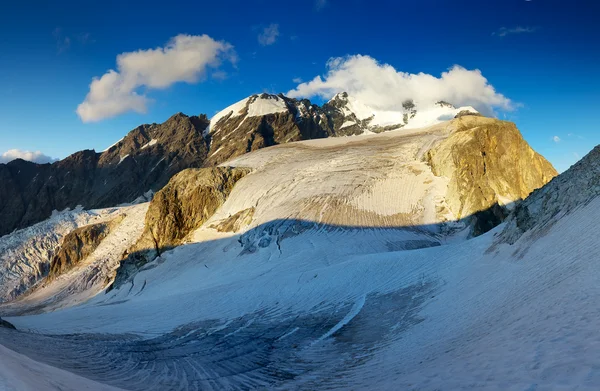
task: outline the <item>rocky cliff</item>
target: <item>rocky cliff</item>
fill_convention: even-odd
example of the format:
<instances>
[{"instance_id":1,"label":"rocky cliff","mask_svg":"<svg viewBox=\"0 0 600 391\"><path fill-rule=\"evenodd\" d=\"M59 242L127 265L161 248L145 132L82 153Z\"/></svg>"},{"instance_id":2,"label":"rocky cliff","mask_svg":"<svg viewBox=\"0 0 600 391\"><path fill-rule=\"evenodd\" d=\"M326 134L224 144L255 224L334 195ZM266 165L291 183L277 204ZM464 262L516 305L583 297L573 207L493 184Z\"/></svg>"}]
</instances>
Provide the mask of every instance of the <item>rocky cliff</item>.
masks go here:
<instances>
[{"instance_id":1,"label":"rocky cliff","mask_svg":"<svg viewBox=\"0 0 600 391\"><path fill-rule=\"evenodd\" d=\"M548 161L532 149L522 137L519 131L513 123L477 116L461 116L453 121L457 129L452 134L427 152L427 160L436 176L444 176L450 179L446 201L454 214L458 219L480 213L480 220L475 228L475 234L483 232L496 225L506 217L507 211L499 207L525 198L534 190L542 187L558 174Z\"/></svg>"},{"instance_id":2,"label":"rocky cliff","mask_svg":"<svg viewBox=\"0 0 600 391\"><path fill-rule=\"evenodd\" d=\"M151 202L145 218L145 227L142 235L135 245L127 251L116 276L115 284L119 285L134 271L165 251L181 244L190 233L206 222L225 201L237 182L251 171L243 168L216 167L210 168L185 170L174 176L164 188L157 193Z\"/></svg>"},{"instance_id":3,"label":"rocky cliff","mask_svg":"<svg viewBox=\"0 0 600 391\"><path fill-rule=\"evenodd\" d=\"M80 151L56 163L41 165L19 160L0 165L0 180L3 185L0 191L0 236L19 228L24 228L49 217L53 210L62 210L80 205L87 209L106 207L131 202L149 190L156 191L163 187L174 174L186 168L202 166L206 159L208 148L202 134L209 122L205 117L190 117L177 113L162 124L143 125L133 130L123 139L102 153L97 153L92 150Z\"/></svg>"},{"instance_id":4,"label":"rocky cliff","mask_svg":"<svg viewBox=\"0 0 600 391\"><path fill-rule=\"evenodd\" d=\"M542 234L562 217L573 212L574 210L585 206L600 195L600 146L596 146L591 152L566 171L555 178L548 184L542 188L535 191L526 199L517 205L515 209L508 218L506 227L501 234L497 243L504 243L513 244L522 236L527 233L531 235Z\"/></svg>"}]
</instances>

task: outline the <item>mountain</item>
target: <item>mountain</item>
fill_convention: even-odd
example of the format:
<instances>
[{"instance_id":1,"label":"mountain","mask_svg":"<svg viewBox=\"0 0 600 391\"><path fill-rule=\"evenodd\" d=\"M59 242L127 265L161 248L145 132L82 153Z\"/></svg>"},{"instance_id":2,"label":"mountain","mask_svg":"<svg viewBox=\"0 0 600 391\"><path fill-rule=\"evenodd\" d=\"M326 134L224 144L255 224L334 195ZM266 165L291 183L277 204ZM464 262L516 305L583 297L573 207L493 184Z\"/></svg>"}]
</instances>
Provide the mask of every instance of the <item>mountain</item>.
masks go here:
<instances>
[{"instance_id":1,"label":"mountain","mask_svg":"<svg viewBox=\"0 0 600 391\"><path fill-rule=\"evenodd\" d=\"M566 171L542 188L536 190L524 201L517 205L507 222L506 227L500 236L499 243L508 243L512 245L524 236L531 240L544 235L554 225L566 215L573 214L575 210L585 208L600 196L600 146L596 146L592 151Z\"/></svg>"},{"instance_id":2,"label":"mountain","mask_svg":"<svg viewBox=\"0 0 600 391\"><path fill-rule=\"evenodd\" d=\"M433 125L443 121L451 120L458 115L478 115L478 111L471 106L456 108L449 103L440 101L422 109L418 108L412 100L407 100L395 110L379 110L371 107L344 92L337 94L322 107L329 118L335 134L340 135L353 135L373 133L378 133L390 130L419 128Z\"/></svg>"},{"instance_id":3,"label":"mountain","mask_svg":"<svg viewBox=\"0 0 600 391\"><path fill-rule=\"evenodd\" d=\"M156 191L163 187L174 174L186 168L203 166L209 149L202 135L209 122L205 117L189 117L180 113L173 116L164 123L139 126L101 154L91 150L80 151L56 163L42 165L19 160L0 165L0 177L4 186L0 191L0 235L29 226L47 218L56 210L72 209L80 205L87 209L108 207L132 201L150 191Z\"/></svg>"},{"instance_id":4,"label":"mountain","mask_svg":"<svg viewBox=\"0 0 600 391\"><path fill-rule=\"evenodd\" d=\"M295 141L375 133L392 130L418 128L432 125L452 119L460 113L478 115L477 111L471 107L456 108L447 102L437 102L430 108L419 110L411 100L407 101L396 111L384 111L374 109L355 99L344 92L337 94L322 106L315 105L308 100L298 100L279 95L265 94L253 95L230 106L215 115L211 120L211 125L207 132L207 136L210 140L211 150L209 161L217 163L263 147Z\"/></svg>"},{"instance_id":5,"label":"mountain","mask_svg":"<svg viewBox=\"0 0 600 391\"><path fill-rule=\"evenodd\" d=\"M72 209L80 205L86 209L107 207L131 202L149 192L161 189L173 175L186 168L214 166L245 153L265 147L289 142L337 136L343 136L428 125L453 118L461 109L455 109L449 104L439 104L438 108L423 114L407 103L409 111L391 114L373 110L342 93L321 107L304 100L299 101L280 95L253 95L223 110L209 121L206 116L187 116L179 112L161 124L140 125L111 147L100 153L90 150L80 151L56 163L41 165L20 160L0 165L0 179L4 185L0 192L0 236L47 219L54 210ZM390 125L390 118L397 120L404 115L403 123Z\"/></svg>"},{"instance_id":6,"label":"mountain","mask_svg":"<svg viewBox=\"0 0 600 391\"><path fill-rule=\"evenodd\" d=\"M600 296L596 260L600 255L595 232L599 213L597 150L572 169L560 175L524 141L513 123L460 112L456 118L427 127L353 137L331 137L280 144L242 154L213 167L189 168L175 175L149 202L91 211L75 209L0 239L0 248L14 249L13 255L2 258L1 270L12 270L0 286L27 277L27 266L53 270L50 278L41 280L25 294L0 306L0 316L20 331L0 328L1 345L18 352L32 365L51 365L80 377L125 389L422 389L505 388L507 381L520 389L586 386L592 390L597 381L590 371L598 360L588 344L596 341L599 316L592 305ZM262 124L278 123L289 117L283 110L260 115ZM25 241L47 249L51 257L38 252L24 256ZM227 120L212 121L204 137L223 131ZM230 110L222 118L250 109L245 102L244 109Z\"/></svg>"},{"instance_id":7,"label":"mountain","mask_svg":"<svg viewBox=\"0 0 600 391\"><path fill-rule=\"evenodd\" d=\"M513 204L549 181L557 173L551 165L529 147L514 124L485 117L469 115L426 128L353 137L320 139L275 146L236 157L215 168L195 168L183 170L158 191L150 203L94 211L92 219L82 211L72 211L65 229L62 214L28 229L0 239L0 244L15 253L31 242L46 250L24 257L0 256L1 268L15 271L4 278L0 301L11 300L44 280L46 275L50 276L43 286L57 279L68 285L56 290L95 294L113 280L117 288L133 278L139 270L162 254L193 239L194 232L207 225L211 232L240 235L243 251L251 252L311 229L312 225L378 232L373 238L392 249L409 249L442 244L455 235L480 235L503 221ZM99 255L96 276L89 267L75 279L72 265L94 263L86 257L101 245L100 236L112 244L102 251L114 254L109 258ZM205 134L223 132L232 115L230 109L229 115L217 120ZM258 117L263 124L288 118L289 111L280 111L278 116L272 113ZM284 100L272 100L260 104L283 104ZM243 104L245 112L256 101ZM66 273L72 277L57 278ZM127 241L115 240L127 236Z\"/></svg>"}]
</instances>

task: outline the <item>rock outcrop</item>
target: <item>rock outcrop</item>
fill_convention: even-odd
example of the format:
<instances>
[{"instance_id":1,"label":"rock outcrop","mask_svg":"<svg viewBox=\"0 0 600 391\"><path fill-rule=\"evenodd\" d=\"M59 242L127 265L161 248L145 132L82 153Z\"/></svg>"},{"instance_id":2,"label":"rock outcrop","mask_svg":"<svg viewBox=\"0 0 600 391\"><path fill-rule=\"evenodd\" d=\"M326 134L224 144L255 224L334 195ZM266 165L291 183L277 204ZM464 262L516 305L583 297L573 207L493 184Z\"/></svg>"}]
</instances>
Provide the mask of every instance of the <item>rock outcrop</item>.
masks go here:
<instances>
[{"instance_id":1,"label":"rock outcrop","mask_svg":"<svg viewBox=\"0 0 600 391\"><path fill-rule=\"evenodd\" d=\"M16 327L9 322L6 321L1 318L0 319L0 327L9 329L16 330Z\"/></svg>"},{"instance_id":2,"label":"rock outcrop","mask_svg":"<svg viewBox=\"0 0 600 391\"><path fill-rule=\"evenodd\" d=\"M165 187L157 193L151 202L146 216L144 232L136 244L125 254L125 258L121 263L115 279L115 286L122 284L130 274L165 251L181 244L190 233L204 224L226 200L236 183L251 171L244 168L216 167L214 168L192 169L185 170L173 177Z\"/></svg>"},{"instance_id":3,"label":"rock outcrop","mask_svg":"<svg viewBox=\"0 0 600 391\"><path fill-rule=\"evenodd\" d=\"M563 216L572 212L577 208L585 206L600 195L600 146L596 146L590 153L566 171L555 178L545 186L535 191L526 199L518 204L507 220L506 227L501 234L497 243L504 243L513 244L524 234L528 232L542 232L548 229Z\"/></svg>"},{"instance_id":4,"label":"rock outcrop","mask_svg":"<svg viewBox=\"0 0 600 391\"><path fill-rule=\"evenodd\" d=\"M120 216L110 221L93 224L75 229L64 237L51 262L48 275L46 280L50 281L67 272L75 267L93 253L103 240L110 233L112 228L119 224L123 220L124 216Z\"/></svg>"},{"instance_id":5,"label":"rock outcrop","mask_svg":"<svg viewBox=\"0 0 600 391\"><path fill-rule=\"evenodd\" d=\"M488 230L496 225L506 217L508 211L499 207L527 197L534 190L542 187L558 174L548 161L532 149L522 137L519 131L513 123L477 116L461 116L453 121L457 129L433 148L427 152L426 158L435 175L449 177L448 191L446 202L456 217L461 218L477 215L479 221L474 230L474 234L479 234Z\"/></svg>"}]
</instances>

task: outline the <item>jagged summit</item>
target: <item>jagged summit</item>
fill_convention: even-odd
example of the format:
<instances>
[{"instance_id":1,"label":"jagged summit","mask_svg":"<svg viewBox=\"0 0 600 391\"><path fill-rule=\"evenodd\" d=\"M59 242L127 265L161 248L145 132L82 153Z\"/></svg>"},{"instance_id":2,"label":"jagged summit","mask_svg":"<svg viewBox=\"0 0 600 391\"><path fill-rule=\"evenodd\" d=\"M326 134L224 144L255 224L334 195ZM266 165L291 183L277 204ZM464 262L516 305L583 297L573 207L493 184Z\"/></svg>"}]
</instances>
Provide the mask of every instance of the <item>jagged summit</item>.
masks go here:
<instances>
[{"instance_id":1,"label":"jagged summit","mask_svg":"<svg viewBox=\"0 0 600 391\"><path fill-rule=\"evenodd\" d=\"M325 105L330 108L329 113L332 117L336 116L343 121L339 128L354 128L356 132L369 133L378 133L384 131L402 129L410 129L433 125L453 118L461 112L478 114L477 110L470 106L457 108L448 102L439 101L432 105L418 104L409 98L396 108L389 110L382 110L364 103L345 92L336 94L336 95Z\"/></svg>"},{"instance_id":2,"label":"jagged summit","mask_svg":"<svg viewBox=\"0 0 600 391\"><path fill-rule=\"evenodd\" d=\"M234 133L252 134L256 132L256 121L246 121L250 118L268 116L269 127L277 127L283 124L293 133L287 137L287 141L334 136L343 136L378 133L391 130L419 128L452 119L461 112L468 113L478 113L473 107L455 107L448 102L440 101L430 106L425 105L421 108L411 100L406 100L395 110L384 110L373 107L345 92L340 92L321 106L312 103L307 99L299 100L287 97L282 94L256 94L237 102L221 111L211 118L210 125L205 135L210 137L213 141L222 139L225 133L227 139ZM299 128L294 133L293 128ZM280 143L279 139L273 142ZM262 134L264 139L264 132L258 132Z\"/></svg>"}]
</instances>

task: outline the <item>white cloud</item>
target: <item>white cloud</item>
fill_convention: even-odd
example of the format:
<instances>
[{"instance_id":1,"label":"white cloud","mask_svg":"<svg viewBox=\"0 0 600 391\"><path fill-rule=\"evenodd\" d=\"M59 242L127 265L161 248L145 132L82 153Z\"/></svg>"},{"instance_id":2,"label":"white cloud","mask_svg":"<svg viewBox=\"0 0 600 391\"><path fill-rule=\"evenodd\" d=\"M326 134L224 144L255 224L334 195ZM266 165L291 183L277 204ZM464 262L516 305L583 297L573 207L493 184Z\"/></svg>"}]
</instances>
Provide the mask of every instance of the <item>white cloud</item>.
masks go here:
<instances>
[{"instance_id":1,"label":"white cloud","mask_svg":"<svg viewBox=\"0 0 600 391\"><path fill-rule=\"evenodd\" d=\"M381 64L370 56L354 55L338 58L332 58L327 63L328 73L322 77L317 75L312 81L299 84L296 88L286 93L291 97L312 97L317 96L328 99L340 92L346 92L375 109L384 110L397 110L405 100L411 99L420 107L432 105L441 100L449 102L457 106L471 105L484 114L491 115L495 109L512 110L515 106L511 100L497 92L479 70L469 70L456 65L439 77L423 73L413 74L398 71L390 64Z\"/></svg>"},{"instance_id":2,"label":"white cloud","mask_svg":"<svg viewBox=\"0 0 600 391\"><path fill-rule=\"evenodd\" d=\"M258 41L262 46L266 46L271 45L275 43L279 35L279 24L271 24L263 29L258 36Z\"/></svg>"},{"instance_id":3,"label":"white cloud","mask_svg":"<svg viewBox=\"0 0 600 391\"><path fill-rule=\"evenodd\" d=\"M130 111L145 113L150 100L144 93L139 91L144 86L146 90L153 89L164 89L177 82L196 83L206 76L207 68L217 69L224 60L235 64L236 56L232 45L223 41L217 41L206 35L197 36L185 35L178 35L170 40L165 47L123 53L117 56L117 71L109 70L103 76L93 79L90 85L90 89L84 101L78 106L76 111L83 122L92 122L112 117ZM225 73L218 71L217 76L222 79Z\"/></svg>"},{"instance_id":4,"label":"white cloud","mask_svg":"<svg viewBox=\"0 0 600 391\"><path fill-rule=\"evenodd\" d=\"M553 136L552 140L556 143L559 143L561 140L562 139L558 136Z\"/></svg>"},{"instance_id":5,"label":"white cloud","mask_svg":"<svg viewBox=\"0 0 600 391\"><path fill-rule=\"evenodd\" d=\"M29 161L36 163L43 164L53 162L58 160L46 155L39 151L25 151L17 149L12 149L5 152L0 155L0 163L7 163L13 160L17 159L21 159Z\"/></svg>"},{"instance_id":6,"label":"white cloud","mask_svg":"<svg viewBox=\"0 0 600 391\"><path fill-rule=\"evenodd\" d=\"M303 82L303 80L301 78L297 77L295 78L293 78L292 81L297 84L299 84Z\"/></svg>"},{"instance_id":7,"label":"white cloud","mask_svg":"<svg viewBox=\"0 0 600 391\"><path fill-rule=\"evenodd\" d=\"M497 36L501 37L504 37L508 35L515 34L532 33L536 31L538 27L528 27L517 26L512 28L502 27L500 28L496 31L491 34Z\"/></svg>"}]
</instances>

